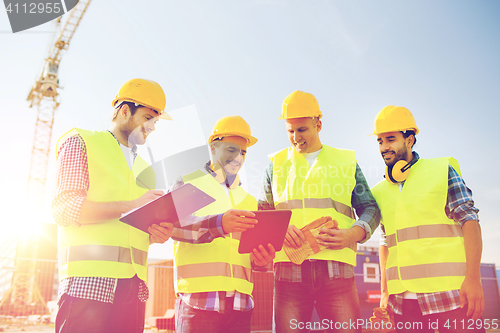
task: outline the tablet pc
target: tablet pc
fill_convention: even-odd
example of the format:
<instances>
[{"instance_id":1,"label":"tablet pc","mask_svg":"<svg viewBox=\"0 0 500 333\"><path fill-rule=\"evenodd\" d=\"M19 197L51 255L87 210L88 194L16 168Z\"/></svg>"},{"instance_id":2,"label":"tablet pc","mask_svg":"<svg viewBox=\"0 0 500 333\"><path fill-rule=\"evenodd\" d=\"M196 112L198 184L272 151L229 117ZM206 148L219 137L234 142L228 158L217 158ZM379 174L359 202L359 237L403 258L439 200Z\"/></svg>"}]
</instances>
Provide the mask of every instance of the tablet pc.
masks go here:
<instances>
[{"instance_id":1,"label":"tablet pc","mask_svg":"<svg viewBox=\"0 0 500 333\"><path fill-rule=\"evenodd\" d=\"M268 243L272 244L276 251L281 251L290 220L292 212L291 210L263 210L261 211L253 211L255 214L254 220L255 218L258 222L255 226L241 233L241 236L238 251L240 254L253 252L251 251L261 245L263 245L266 250Z\"/></svg>"},{"instance_id":2,"label":"tablet pc","mask_svg":"<svg viewBox=\"0 0 500 333\"><path fill-rule=\"evenodd\" d=\"M200 209L215 201L215 199L193 185L186 183L178 188L150 202L143 206L124 214L119 220L141 230L147 233L149 226L163 222L175 222L188 216Z\"/></svg>"}]
</instances>

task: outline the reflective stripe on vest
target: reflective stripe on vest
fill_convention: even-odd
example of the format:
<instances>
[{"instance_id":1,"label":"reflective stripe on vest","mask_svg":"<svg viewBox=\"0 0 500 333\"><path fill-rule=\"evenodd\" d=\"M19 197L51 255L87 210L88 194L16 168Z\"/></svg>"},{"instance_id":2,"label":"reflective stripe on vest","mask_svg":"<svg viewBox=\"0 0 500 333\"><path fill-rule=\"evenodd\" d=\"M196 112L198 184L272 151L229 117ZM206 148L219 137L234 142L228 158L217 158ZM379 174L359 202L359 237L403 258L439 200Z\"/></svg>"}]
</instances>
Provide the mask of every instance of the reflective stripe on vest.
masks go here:
<instances>
[{"instance_id":1,"label":"reflective stripe on vest","mask_svg":"<svg viewBox=\"0 0 500 333\"><path fill-rule=\"evenodd\" d=\"M356 182L355 176L356 166L355 155L353 151L337 149L325 145L311 167L303 155L296 152L294 148L290 147L270 156L270 159L273 163L273 178L272 189L275 209L292 209L292 215L290 224L302 228L307 224L323 216L330 216L339 222L339 228L344 229L351 228L356 219L351 204L351 198ZM356 266L356 250L357 244L353 243L341 250L335 250L325 249L311 256L314 259L341 261ZM275 262L285 262L290 261L283 250L276 254Z\"/></svg>"},{"instance_id":2,"label":"reflective stripe on vest","mask_svg":"<svg viewBox=\"0 0 500 333\"><path fill-rule=\"evenodd\" d=\"M233 276L235 278L251 281L252 269L250 268L238 265L232 265L233 273L231 276L231 266L229 263L221 262L211 262L209 263L202 263L185 265L177 267L177 279L183 279L214 276L222 276L229 277Z\"/></svg>"},{"instance_id":3,"label":"reflective stripe on vest","mask_svg":"<svg viewBox=\"0 0 500 333\"><path fill-rule=\"evenodd\" d=\"M460 276L465 275L466 271L466 263L462 262L450 262L448 263L443 263L425 264L403 267L400 268L401 280L407 280L428 278L437 277L443 277ZM400 278L398 271L398 267L391 267L386 270L386 274L387 280L399 280Z\"/></svg>"},{"instance_id":4,"label":"reflective stripe on vest","mask_svg":"<svg viewBox=\"0 0 500 333\"><path fill-rule=\"evenodd\" d=\"M249 254L238 254L240 232L213 239L212 243L200 244L193 244L175 241L174 248L175 277L176 281L175 286L176 293L191 293L217 291L236 291L251 295L253 290L252 273ZM216 199L216 201L194 213L197 217L224 213L229 209L257 210L257 201L239 186L230 190L230 195L228 196L223 186L216 181L214 177L199 170L191 174L183 177L184 182L192 184Z\"/></svg>"},{"instance_id":5,"label":"reflective stripe on vest","mask_svg":"<svg viewBox=\"0 0 500 333\"><path fill-rule=\"evenodd\" d=\"M147 254L149 246L149 235L116 219L112 219L98 223L75 225L58 228L59 266L59 279L75 276L84 277L130 278L136 275L146 282L147 276ZM155 188L155 177L154 172L144 160L137 156L131 169L129 168L122 151L116 139L107 131L96 132L74 129L62 137L58 142L58 146L64 142L66 138L79 134L84 140L87 156L89 179L89 188L86 199L97 202L127 201L136 199L146 192L147 188L137 183L137 177L150 188Z\"/></svg>"},{"instance_id":6,"label":"reflective stripe on vest","mask_svg":"<svg viewBox=\"0 0 500 333\"><path fill-rule=\"evenodd\" d=\"M445 211L448 187L448 169L450 163L459 172L459 166L455 159L439 158L435 159L421 159L412 167L408 177L401 191L398 184L391 184L384 179L371 190L379 206L387 237L388 256L386 266L387 285L389 294L397 294L407 291L418 293L429 293L460 289L465 275L465 252L462 229L457 223L447 217Z\"/></svg>"},{"instance_id":7,"label":"reflective stripe on vest","mask_svg":"<svg viewBox=\"0 0 500 333\"><path fill-rule=\"evenodd\" d=\"M310 208L327 209L331 208L335 209L338 213L342 214L352 219L356 218L355 217L353 209L349 206L337 201L335 201L330 198L305 198L302 200L290 200L278 203L275 209L295 209Z\"/></svg>"},{"instance_id":8,"label":"reflective stripe on vest","mask_svg":"<svg viewBox=\"0 0 500 333\"><path fill-rule=\"evenodd\" d=\"M463 237L463 233L461 228L459 225L441 224L435 225L421 225L398 230L397 231L397 241L396 238L396 234L387 235L386 238L388 248L396 245L398 240L400 242L411 240L422 239L426 238L447 237Z\"/></svg>"},{"instance_id":9,"label":"reflective stripe on vest","mask_svg":"<svg viewBox=\"0 0 500 333\"><path fill-rule=\"evenodd\" d=\"M97 245L78 245L76 246L72 246L70 252L68 248L59 249L59 264L64 265L69 262L82 261L97 260L132 264L132 255L136 263L143 266L147 266L147 252L133 247L131 249L117 246Z\"/></svg>"}]
</instances>

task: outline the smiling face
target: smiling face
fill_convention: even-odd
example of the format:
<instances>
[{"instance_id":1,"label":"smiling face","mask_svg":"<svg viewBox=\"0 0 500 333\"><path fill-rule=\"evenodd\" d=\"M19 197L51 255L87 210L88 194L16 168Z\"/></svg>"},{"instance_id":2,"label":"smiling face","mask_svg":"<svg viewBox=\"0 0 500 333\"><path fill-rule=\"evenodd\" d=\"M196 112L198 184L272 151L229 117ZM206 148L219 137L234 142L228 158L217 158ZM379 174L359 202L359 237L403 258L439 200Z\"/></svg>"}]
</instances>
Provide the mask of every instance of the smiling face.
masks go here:
<instances>
[{"instance_id":1,"label":"smiling face","mask_svg":"<svg viewBox=\"0 0 500 333\"><path fill-rule=\"evenodd\" d=\"M217 140L211 143L212 159L213 163L219 165L223 167L227 175L235 176L239 171L243 165L245 158L247 147L247 140L241 137L235 136L229 136L224 138L221 140Z\"/></svg>"},{"instance_id":2,"label":"smiling face","mask_svg":"<svg viewBox=\"0 0 500 333\"><path fill-rule=\"evenodd\" d=\"M126 122L122 125L120 129L124 138L128 138L129 144L134 145L143 145L146 141L148 135L155 130L155 125L159 118L159 114L155 111L149 108L145 107L138 107L133 115L129 113L127 116Z\"/></svg>"},{"instance_id":3,"label":"smiling face","mask_svg":"<svg viewBox=\"0 0 500 333\"><path fill-rule=\"evenodd\" d=\"M415 138L411 135L404 139L402 132L389 132L379 134L377 140L379 144L379 148L383 159L386 165L390 167L394 165L397 161L404 160L410 162L413 156L411 152L414 139Z\"/></svg>"},{"instance_id":4,"label":"smiling face","mask_svg":"<svg viewBox=\"0 0 500 333\"><path fill-rule=\"evenodd\" d=\"M322 124L320 120L316 118L295 118L291 119L286 119L286 128L290 142L295 149L299 153L311 153L320 150L322 146L321 142L319 138L319 133L322 127Z\"/></svg>"}]
</instances>

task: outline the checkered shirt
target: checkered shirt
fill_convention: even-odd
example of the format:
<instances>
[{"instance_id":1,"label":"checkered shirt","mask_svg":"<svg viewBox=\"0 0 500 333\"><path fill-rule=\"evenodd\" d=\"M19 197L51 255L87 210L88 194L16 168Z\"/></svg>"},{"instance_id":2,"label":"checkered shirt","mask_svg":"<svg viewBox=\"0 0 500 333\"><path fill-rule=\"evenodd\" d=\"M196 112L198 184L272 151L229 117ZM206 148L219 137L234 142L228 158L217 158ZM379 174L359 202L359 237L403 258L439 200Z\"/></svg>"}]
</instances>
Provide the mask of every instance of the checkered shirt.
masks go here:
<instances>
[{"instance_id":1,"label":"checkered shirt","mask_svg":"<svg viewBox=\"0 0 500 333\"><path fill-rule=\"evenodd\" d=\"M472 198L472 191L468 188L463 180L450 164L448 174L448 184L447 203L445 207L445 212L448 218L452 219L461 226L466 222L470 220L479 221L478 212L480 211L474 206L474 202ZM451 291L428 293L417 293L417 299L423 315L439 313L454 310L460 307L460 295L459 290L451 290ZM403 293L389 296L388 304L396 314L402 314ZM382 238L381 239L381 245L387 246L384 226L381 225ZM412 161L415 162L419 159L418 153L414 152ZM404 181L400 186L404 186Z\"/></svg>"},{"instance_id":2,"label":"checkered shirt","mask_svg":"<svg viewBox=\"0 0 500 333\"><path fill-rule=\"evenodd\" d=\"M461 306L459 301L460 297L459 290L452 290L450 291L431 293L418 293L417 298L422 315L426 315L440 313L457 309ZM398 294L396 295L390 295L388 301L388 305L392 308L394 313L402 315L403 301L403 294Z\"/></svg>"},{"instance_id":3,"label":"checkered shirt","mask_svg":"<svg viewBox=\"0 0 500 333\"><path fill-rule=\"evenodd\" d=\"M225 311L231 304L226 304L226 300L234 299L232 306L233 310L238 311L251 311L254 307L253 298L249 295L238 292L235 292L232 298L227 297L227 292L223 291L216 291L214 292L190 293L180 293L179 295L183 302L196 309L210 311L216 311L223 314Z\"/></svg>"}]
</instances>

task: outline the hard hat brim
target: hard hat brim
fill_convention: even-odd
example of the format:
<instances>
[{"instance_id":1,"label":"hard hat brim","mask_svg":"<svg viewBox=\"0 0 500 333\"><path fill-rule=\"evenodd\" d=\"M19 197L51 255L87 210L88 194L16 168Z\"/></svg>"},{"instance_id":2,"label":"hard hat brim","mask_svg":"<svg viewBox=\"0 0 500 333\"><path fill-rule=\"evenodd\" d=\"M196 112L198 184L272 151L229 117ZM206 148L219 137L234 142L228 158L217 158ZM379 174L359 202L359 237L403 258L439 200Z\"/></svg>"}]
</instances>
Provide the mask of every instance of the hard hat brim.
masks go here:
<instances>
[{"instance_id":1,"label":"hard hat brim","mask_svg":"<svg viewBox=\"0 0 500 333\"><path fill-rule=\"evenodd\" d=\"M210 145L216 138L222 138L230 136L234 136L243 138L247 140L247 147L253 146L258 140L258 139L252 136L242 136L241 133L226 133L223 135L212 135L210 136L208 141Z\"/></svg>"},{"instance_id":2,"label":"hard hat brim","mask_svg":"<svg viewBox=\"0 0 500 333\"><path fill-rule=\"evenodd\" d=\"M371 134L366 135L368 136L378 136L380 134L394 132L404 132L410 130L414 131L416 136L419 132L419 129L415 127L416 128L410 128L396 129L388 131L380 132L379 133L375 132Z\"/></svg>"},{"instance_id":3,"label":"hard hat brim","mask_svg":"<svg viewBox=\"0 0 500 333\"><path fill-rule=\"evenodd\" d=\"M161 112L159 117L160 119L169 120L173 120L172 116L166 112L164 111L162 112Z\"/></svg>"},{"instance_id":4,"label":"hard hat brim","mask_svg":"<svg viewBox=\"0 0 500 333\"><path fill-rule=\"evenodd\" d=\"M310 116L302 116L288 117L284 118L282 114L278 119L279 120L293 119L302 118L316 118L320 119L322 118L322 114L318 114L320 115Z\"/></svg>"},{"instance_id":5,"label":"hard hat brim","mask_svg":"<svg viewBox=\"0 0 500 333\"><path fill-rule=\"evenodd\" d=\"M250 136L251 137L247 138L248 144L247 146L249 147L254 145L258 140L257 138Z\"/></svg>"},{"instance_id":6,"label":"hard hat brim","mask_svg":"<svg viewBox=\"0 0 500 333\"><path fill-rule=\"evenodd\" d=\"M143 104L131 99L115 99L112 101L112 105L115 109L119 106L124 102L128 102L135 103L137 107L138 106L145 107L149 108L159 113L159 117L160 119L169 120L173 120L173 118L167 112L162 110L158 110L152 106Z\"/></svg>"}]
</instances>

